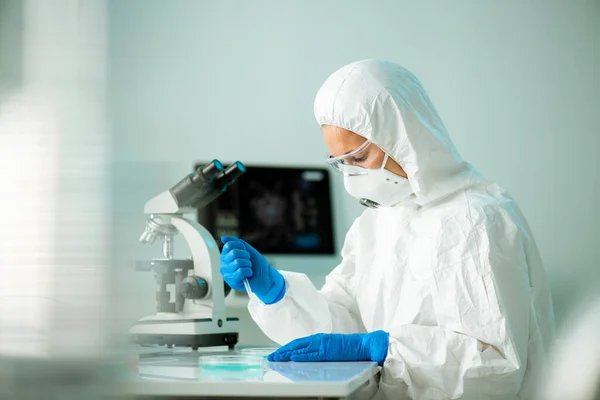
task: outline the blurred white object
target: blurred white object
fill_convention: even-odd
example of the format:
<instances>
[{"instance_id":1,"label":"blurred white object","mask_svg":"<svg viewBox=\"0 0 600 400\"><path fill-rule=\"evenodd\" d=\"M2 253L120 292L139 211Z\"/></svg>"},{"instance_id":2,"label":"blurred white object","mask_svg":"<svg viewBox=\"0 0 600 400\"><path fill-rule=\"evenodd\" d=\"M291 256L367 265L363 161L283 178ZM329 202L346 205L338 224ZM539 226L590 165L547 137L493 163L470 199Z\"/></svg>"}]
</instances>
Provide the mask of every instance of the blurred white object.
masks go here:
<instances>
[{"instance_id":1,"label":"blurred white object","mask_svg":"<svg viewBox=\"0 0 600 400\"><path fill-rule=\"evenodd\" d=\"M13 52L18 55L19 79L11 84L9 94L0 75L0 181L4 190L0 202L3 213L3 223L0 234L0 396L2 400L34 398L84 398L88 400L105 398L113 383L101 362L112 353L112 314L110 226L111 220L110 181L111 141L106 122L108 47L108 9L106 0L84 1L25 1L0 1L0 26L6 15L13 15L11 20L21 26L8 50L0 52L3 59L10 59Z\"/></svg>"},{"instance_id":2,"label":"blurred white object","mask_svg":"<svg viewBox=\"0 0 600 400\"><path fill-rule=\"evenodd\" d=\"M342 127L364 137L379 147L402 166L407 174L415 196L397 206L366 210L350 228L342 252L343 262L328 276L324 288L317 290L306 275L282 271L287 283L287 293L280 302L266 306L252 296L249 307L252 316L267 335L279 344L317 333L351 333L383 330L390 333L390 343L378 394L391 398L527 399L531 397L554 337L554 319L547 276L529 226L514 200L500 187L482 178L477 171L460 157L424 89L414 74L392 63L366 60L345 66L327 79L316 97L314 109L318 124Z\"/></svg>"},{"instance_id":3,"label":"blurred white object","mask_svg":"<svg viewBox=\"0 0 600 400\"><path fill-rule=\"evenodd\" d=\"M586 307L581 307L566 325L568 328L557 345L551 359L547 381L542 383L539 400L600 400L600 297L593 303L586 303Z\"/></svg>"},{"instance_id":4,"label":"blurred white object","mask_svg":"<svg viewBox=\"0 0 600 400\"><path fill-rule=\"evenodd\" d=\"M222 276L219 272L220 256L218 247L212 235L203 226L183 216L207 205L221 195L234 180L245 172L245 167L239 161L225 170L219 161L215 160L185 177L170 189L154 197L145 204L144 212L149 215L145 230L140 238L140 242L152 244L156 239L161 239L164 258L138 263L138 270L150 270L154 272L157 284L157 314L143 318L131 328L130 333L136 342L146 345L188 346L194 348L228 345L232 349L238 340L239 326L239 318L227 317L225 305L225 287ZM173 260L173 237L178 231L182 234L188 246L192 256L191 260ZM167 285L174 285L174 302L171 301L171 294L167 289Z\"/></svg>"},{"instance_id":5,"label":"blurred white object","mask_svg":"<svg viewBox=\"0 0 600 400\"><path fill-rule=\"evenodd\" d=\"M109 222L111 218L109 182L110 142L106 126L107 4L105 0L57 2L28 0L2 3L2 14L8 6L22 21L22 29L13 45L15 51L21 55L21 80L10 93L0 93L0 181L7 192L2 197L3 227L0 231L0 253L3 257L0 272L0 356L8 356L84 358L104 353L110 330L105 316L110 315L110 289L107 285L110 272ZM5 89L0 80L0 91Z\"/></svg>"}]
</instances>

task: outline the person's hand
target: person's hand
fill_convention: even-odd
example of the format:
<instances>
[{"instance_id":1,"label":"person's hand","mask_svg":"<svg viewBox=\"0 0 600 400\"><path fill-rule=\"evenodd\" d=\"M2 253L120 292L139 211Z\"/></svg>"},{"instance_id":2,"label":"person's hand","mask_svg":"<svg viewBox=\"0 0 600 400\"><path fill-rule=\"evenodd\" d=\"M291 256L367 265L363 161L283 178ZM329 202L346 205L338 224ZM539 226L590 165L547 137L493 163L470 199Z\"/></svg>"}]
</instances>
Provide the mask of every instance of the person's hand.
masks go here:
<instances>
[{"instance_id":1,"label":"person's hand","mask_svg":"<svg viewBox=\"0 0 600 400\"><path fill-rule=\"evenodd\" d=\"M290 361L299 362L344 361L375 361L382 366L387 354L389 342L389 333L382 331L376 331L368 334L317 334L295 340L280 348L268 356L268 360L274 362Z\"/></svg>"},{"instance_id":2,"label":"person's hand","mask_svg":"<svg viewBox=\"0 0 600 400\"><path fill-rule=\"evenodd\" d=\"M221 239L224 244L221 254L220 261L220 271L226 283L235 290L245 291L243 280L247 278L252 291L264 304L274 304L283 298L286 289L285 280L279 272L268 264L267 259L246 242L238 238L224 235Z\"/></svg>"}]
</instances>

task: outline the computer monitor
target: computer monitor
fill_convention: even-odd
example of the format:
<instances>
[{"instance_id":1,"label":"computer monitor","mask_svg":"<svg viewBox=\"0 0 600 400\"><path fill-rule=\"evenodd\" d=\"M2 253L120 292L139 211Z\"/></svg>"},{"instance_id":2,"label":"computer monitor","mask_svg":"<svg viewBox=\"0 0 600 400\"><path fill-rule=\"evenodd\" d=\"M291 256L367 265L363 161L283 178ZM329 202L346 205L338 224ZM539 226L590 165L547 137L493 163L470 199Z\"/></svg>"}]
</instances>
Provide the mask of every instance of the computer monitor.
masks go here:
<instances>
[{"instance_id":1,"label":"computer monitor","mask_svg":"<svg viewBox=\"0 0 600 400\"><path fill-rule=\"evenodd\" d=\"M236 236L242 238L262 253L275 255L282 254L306 254L325 255L334 254L334 241L329 170L322 168L307 168L273 167L246 165L246 171L228 190L212 203L198 211L198 222L209 230L221 248L220 236L225 235ZM197 163L196 168L206 164Z\"/></svg>"}]
</instances>

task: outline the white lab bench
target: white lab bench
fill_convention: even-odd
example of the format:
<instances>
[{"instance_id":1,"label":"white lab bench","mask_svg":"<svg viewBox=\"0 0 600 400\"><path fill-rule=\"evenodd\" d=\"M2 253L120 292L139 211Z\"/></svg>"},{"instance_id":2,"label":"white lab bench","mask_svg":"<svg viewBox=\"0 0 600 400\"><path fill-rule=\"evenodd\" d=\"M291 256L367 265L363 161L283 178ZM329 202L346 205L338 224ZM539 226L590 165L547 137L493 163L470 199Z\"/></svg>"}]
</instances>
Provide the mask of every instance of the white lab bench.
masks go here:
<instances>
[{"instance_id":1,"label":"white lab bench","mask_svg":"<svg viewBox=\"0 0 600 400\"><path fill-rule=\"evenodd\" d=\"M206 370L200 367L198 357L206 355L206 351L195 352L186 348L161 351L146 351L139 354L136 361L132 362L132 372L121 386L123 394L137 398L158 398L239 399L264 398L289 399L369 399L377 389L379 370L375 362L282 363L266 363L263 370L222 371ZM208 354L232 354L222 350L213 351Z\"/></svg>"}]
</instances>

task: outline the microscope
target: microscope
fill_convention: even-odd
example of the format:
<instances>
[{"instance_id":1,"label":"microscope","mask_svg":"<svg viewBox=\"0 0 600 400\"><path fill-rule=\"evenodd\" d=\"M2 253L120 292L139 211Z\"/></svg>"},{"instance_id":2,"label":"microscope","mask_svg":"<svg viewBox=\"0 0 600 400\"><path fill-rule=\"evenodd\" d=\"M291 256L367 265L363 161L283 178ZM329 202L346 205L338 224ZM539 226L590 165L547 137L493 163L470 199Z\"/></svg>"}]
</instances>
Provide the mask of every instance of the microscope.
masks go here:
<instances>
[{"instance_id":1,"label":"microscope","mask_svg":"<svg viewBox=\"0 0 600 400\"><path fill-rule=\"evenodd\" d=\"M209 204L222 194L246 169L239 161L226 168L217 159L185 177L170 189L154 197L145 204L144 213L149 215L145 229L139 240L143 243L153 244L158 238L162 245L163 258L137 262L135 268L139 271L153 271L157 285L156 300L157 314L140 319L129 331L134 343L142 345L158 345L190 347L196 351L199 347L226 346L233 348L238 341L239 319L226 317L225 298L232 289L224 282L219 270L220 256L218 245L209 231L195 221L185 218L184 214L193 213ZM191 259L173 259L173 238L179 231L190 248Z\"/></svg>"}]
</instances>

